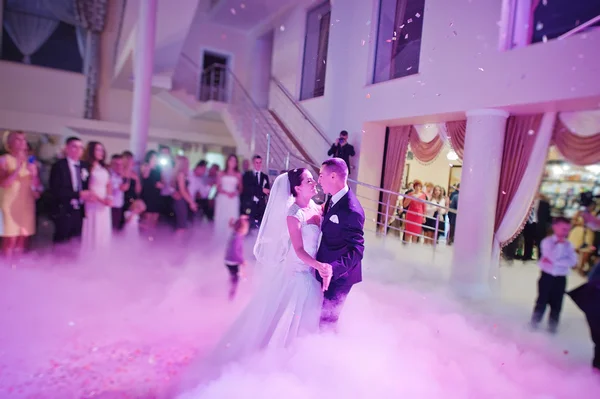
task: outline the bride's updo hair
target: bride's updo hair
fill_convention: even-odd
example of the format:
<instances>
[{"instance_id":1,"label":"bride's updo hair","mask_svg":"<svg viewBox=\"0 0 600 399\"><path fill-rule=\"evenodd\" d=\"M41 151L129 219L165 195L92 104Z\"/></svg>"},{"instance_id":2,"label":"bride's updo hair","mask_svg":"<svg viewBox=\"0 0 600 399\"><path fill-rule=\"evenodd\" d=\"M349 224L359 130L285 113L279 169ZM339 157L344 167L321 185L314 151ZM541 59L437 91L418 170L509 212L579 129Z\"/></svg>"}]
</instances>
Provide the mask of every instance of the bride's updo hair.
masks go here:
<instances>
[{"instance_id":1,"label":"bride's updo hair","mask_svg":"<svg viewBox=\"0 0 600 399\"><path fill-rule=\"evenodd\" d=\"M296 197L297 195L295 188L301 185L302 183L302 175L306 168L299 168L288 171L288 179L290 184L290 188L291 194L292 196Z\"/></svg>"}]
</instances>

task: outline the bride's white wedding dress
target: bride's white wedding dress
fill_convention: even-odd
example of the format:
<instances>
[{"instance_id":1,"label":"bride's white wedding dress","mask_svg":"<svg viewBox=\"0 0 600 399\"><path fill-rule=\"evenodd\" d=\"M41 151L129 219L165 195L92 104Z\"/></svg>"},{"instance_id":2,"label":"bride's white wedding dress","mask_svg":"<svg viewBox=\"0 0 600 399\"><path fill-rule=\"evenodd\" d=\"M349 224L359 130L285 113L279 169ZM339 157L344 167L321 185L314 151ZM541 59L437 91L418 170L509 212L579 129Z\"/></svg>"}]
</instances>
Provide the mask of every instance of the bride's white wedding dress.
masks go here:
<instances>
[{"instance_id":1,"label":"bride's white wedding dress","mask_svg":"<svg viewBox=\"0 0 600 399\"><path fill-rule=\"evenodd\" d=\"M180 399L192 399L202 396L203 384L218 376L225 366L263 349L288 347L298 336L318 332L323 297L320 284L315 278L313 269L302 262L297 256L288 239L288 251L284 262L269 271L269 277L264 279L247 307L224 336L211 354L194 366L184 375L183 384L184 389L196 387L179 396ZM308 223L301 209L294 202L287 213L301 221L301 231L305 251L311 256L315 256L318 248L320 233L320 226ZM285 219L279 222L285 225Z\"/></svg>"},{"instance_id":2,"label":"bride's white wedding dress","mask_svg":"<svg viewBox=\"0 0 600 399\"><path fill-rule=\"evenodd\" d=\"M112 233L112 229L111 208L99 202L87 202L85 205L85 216L82 227L82 248L86 251L98 250L108 247L111 241ZM108 185L110 178L108 170L101 166L97 166L92 169L89 182L89 190L99 198L106 198L108 191Z\"/></svg>"}]
</instances>

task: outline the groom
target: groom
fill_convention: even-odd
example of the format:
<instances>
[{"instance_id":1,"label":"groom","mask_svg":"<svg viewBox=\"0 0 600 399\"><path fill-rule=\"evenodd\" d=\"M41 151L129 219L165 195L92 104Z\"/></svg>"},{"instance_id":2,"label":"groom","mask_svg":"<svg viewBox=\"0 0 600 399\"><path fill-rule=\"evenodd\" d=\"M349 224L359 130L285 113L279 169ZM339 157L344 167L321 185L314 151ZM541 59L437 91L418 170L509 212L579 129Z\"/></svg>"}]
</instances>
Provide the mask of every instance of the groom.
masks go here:
<instances>
[{"instance_id":1,"label":"groom","mask_svg":"<svg viewBox=\"0 0 600 399\"><path fill-rule=\"evenodd\" d=\"M319 183L324 191L329 197L325 204L323 221L321 226L322 232L322 239L317 255L317 261L331 265L333 273L330 285L324 293L324 300L321 318L321 327L335 327L344 302L353 285L362 280L361 262L363 257L364 247L363 229L365 217L363 209L355 195L347 186L348 169L344 160L340 158L331 158L323 162L320 170ZM321 276L317 273L317 279L322 282Z\"/></svg>"}]
</instances>

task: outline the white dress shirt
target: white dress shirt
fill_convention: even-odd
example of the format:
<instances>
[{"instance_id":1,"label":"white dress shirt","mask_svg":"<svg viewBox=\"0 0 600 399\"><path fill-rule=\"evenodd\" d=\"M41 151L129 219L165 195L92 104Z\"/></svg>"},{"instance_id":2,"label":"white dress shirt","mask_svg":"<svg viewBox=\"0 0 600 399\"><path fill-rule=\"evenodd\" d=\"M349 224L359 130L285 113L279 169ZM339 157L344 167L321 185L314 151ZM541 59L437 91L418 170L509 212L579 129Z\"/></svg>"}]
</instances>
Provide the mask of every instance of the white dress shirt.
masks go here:
<instances>
[{"instance_id":1,"label":"white dress shirt","mask_svg":"<svg viewBox=\"0 0 600 399\"><path fill-rule=\"evenodd\" d=\"M111 171L112 205L113 208L122 208L124 205L124 193L121 189L121 185L123 184L123 177L120 175Z\"/></svg>"},{"instance_id":2,"label":"white dress shirt","mask_svg":"<svg viewBox=\"0 0 600 399\"><path fill-rule=\"evenodd\" d=\"M330 203L329 208L330 209L345 195L349 192L349 188L346 184L343 188L332 196L331 199Z\"/></svg>"},{"instance_id":3,"label":"white dress shirt","mask_svg":"<svg viewBox=\"0 0 600 399\"><path fill-rule=\"evenodd\" d=\"M541 261L538 263L541 270L553 276L567 276L570 270L577 265L578 259L576 252L571 243L566 239L562 242L558 241L557 237L553 235L542 240L540 247L543 256L542 260L547 259L550 263Z\"/></svg>"},{"instance_id":4,"label":"white dress shirt","mask_svg":"<svg viewBox=\"0 0 600 399\"><path fill-rule=\"evenodd\" d=\"M211 192L212 186L209 181L209 177L205 175L201 176L197 176L192 172L189 177L189 181L188 190L191 196L191 197L195 199L198 193L201 199L208 199Z\"/></svg>"},{"instance_id":5,"label":"white dress shirt","mask_svg":"<svg viewBox=\"0 0 600 399\"><path fill-rule=\"evenodd\" d=\"M79 182L77 174L78 173L77 168L79 165L79 173L81 173L81 165L79 161L75 161L69 158L67 158L67 160L71 176L73 191L78 192L80 188L78 186L78 182Z\"/></svg>"}]
</instances>

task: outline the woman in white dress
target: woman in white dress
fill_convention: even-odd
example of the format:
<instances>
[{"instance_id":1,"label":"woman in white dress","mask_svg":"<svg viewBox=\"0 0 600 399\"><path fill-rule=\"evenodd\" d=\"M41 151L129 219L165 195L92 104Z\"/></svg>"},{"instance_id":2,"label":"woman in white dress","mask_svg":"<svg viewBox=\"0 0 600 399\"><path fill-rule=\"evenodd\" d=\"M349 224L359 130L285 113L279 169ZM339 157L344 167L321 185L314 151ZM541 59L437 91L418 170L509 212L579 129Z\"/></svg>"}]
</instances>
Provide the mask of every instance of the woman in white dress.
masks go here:
<instances>
[{"instance_id":1,"label":"woman in white dress","mask_svg":"<svg viewBox=\"0 0 600 399\"><path fill-rule=\"evenodd\" d=\"M240 214L240 196L242 189L242 177L239 171L238 159L235 154L230 154L226 161L225 170L219 173L217 180L217 194L215 200L215 215L214 219L215 235L219 238L229 237L230 233L230 223L231 219L237 219Z\"/></svg>"},{"instance_id":2,"label":"woman in white dress","mask_svg":"<svg viewBox=\"0 0 600 399\"><path fill-rule=\"evenodd\" d=\"M177 398L188 399L203 397L203 390L208 382L218 376L226 365L268 348L280 349L290 346L297 337L318 332L323 298L323 290L327 288L331 275L331 266L315 261L319 241L322 209L310 199L317 193L315 180L307 169L300 168L281 175L275 180L254 249L258 264L263 267L264 275L255 295L246 308L223 337L208 357L199 360L184 373L178 391L183 393ZM323 286L315 279L315 269L322 275L325 282Z\"/></svg>"},{"instance_id":3,"label":"woman in white dress","mask_svg":"<svg viewBox=\"0 0 600 399\"><path fill-rule=\"evenodd\" d=\"M82 232L82 245L84 250L91 250L102 249L108 246L112 235L111 216L111 188L110 175L104 164L105 156L105 149L101 143L93 141L89 143L86 152L86 158L89 163L90 176L89 179L89 190L93 197L85 203L85 217L83 221Z\"/></svg>"}]
</instances>

